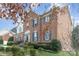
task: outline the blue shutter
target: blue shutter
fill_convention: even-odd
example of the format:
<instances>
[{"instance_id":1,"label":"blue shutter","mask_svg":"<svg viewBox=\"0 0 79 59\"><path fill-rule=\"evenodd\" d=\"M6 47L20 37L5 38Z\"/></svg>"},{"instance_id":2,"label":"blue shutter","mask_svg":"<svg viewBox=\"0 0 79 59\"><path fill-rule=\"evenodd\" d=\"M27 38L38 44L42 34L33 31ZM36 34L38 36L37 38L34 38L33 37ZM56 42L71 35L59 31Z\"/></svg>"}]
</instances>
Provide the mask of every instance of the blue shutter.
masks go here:
<instances>
[{"instance_id":1,"label":"blue shutter","mask_svg":"<svg viewBox=\"0 0 79 59\"><path fill-rule=\"evenodd\" d=\"M34 19L32 19L32 25L34 28Z\"/></svg>"},{"instance_id":2,"label":"blue shutter","mask_svg":"<svg viewBox=\"0 0 79 59\"><path fill-rule=\"evenodd\" d=\"M32 34L32 39L34 42L34 31Z\"/></svg>"}]
</instances>

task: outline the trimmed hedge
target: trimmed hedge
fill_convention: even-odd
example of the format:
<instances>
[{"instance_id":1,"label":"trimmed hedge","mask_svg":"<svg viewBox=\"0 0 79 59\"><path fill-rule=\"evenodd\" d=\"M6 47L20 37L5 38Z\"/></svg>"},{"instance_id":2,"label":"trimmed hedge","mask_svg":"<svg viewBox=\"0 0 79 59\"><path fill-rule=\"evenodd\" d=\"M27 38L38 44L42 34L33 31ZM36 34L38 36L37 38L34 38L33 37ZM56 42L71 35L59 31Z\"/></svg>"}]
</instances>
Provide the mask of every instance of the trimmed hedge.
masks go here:
<instances>
[{"instance_id":1,"label":"trimmed hedge","mask_svg":"<svg viewBox=\"0 0 79 59\"><path fill-rule=\"evenodd\" d=\"M3 44L3 40L1 38L0 40L0 44Z\"/></svg>"},{"instance_id":2,"label":"trimmed hedge","mask_svg":"<svg viewBox=\"0 0 79 59\"><path fill-rule=\"evenodd\" d=\"M51 42L51 49L55 52L56 52L60 51L62 47L60 41L56 39L53 39Z\"/></svg>"},{"instance_id":3,"label":"trimmed hedge","mask_svg":"<svg viewBox=\"0 0 79 59\"><path fill-rule=\"evenodd\" d=\"M0 51L4 51L4 47L0 47Z\"/></svg>"},{"instance_id":4,"label":"trimmed hedge","mask_svg":"<svg viewBox=\"0 0 79 59\"><path fill-rule=\"evenodd\" d=\"M17 52L18 52L20 48L18 46L14 45L13 45L11 49L11 53L12 51L13 56L17 56Z\"/></svg>"},{"instance_id":5,"label":"trimmed hedge","mask_svg":"<svg viewBox=\"0 0 79 59\"><path fill-rule=\"evenodd\" d=\"M33 46L34 49L37 49L42 48L46 50L51 50L55 52L57 52L61 50L62 49L61 42L59 40L55 39L54 39L49 43L43 43L39 44L33 43L29 43L28 46Z\"/></svg>"},{"instance_id":6,"label":"trimmed hedge","mask_svg":"<svg viewBox=\"0 0 79 59\"><path fill-rule=\"evenodd\" d=\"M24 56L25 54L25 50L24 49L20 49L17 53L16 56Z\"/></svg>"},{"instance_id":7,"label":"trimmed hedge","mask_svg":"<svg viewBox=\"0 0 79 59\"><path fill-rule=\"evenodd\" d=\"M11 45L10 46L14 44L14 42L13 41L9 41L7 44L7 45Z\"/></svg>"},{"instance_id":8,"label":"trimmed hedge","mask_svg":"<svg viewBox=\"0 0 79 59\"><path fill-rule=\"evenodd\" d=\"M12 37L11 36L8 40L7 46L8 45L13 45L14 43L14 38Z\"/></svg>"},{"instance_id":9,"label":"trimmed hedge","mask_svg":"<svg viewBox=\"0 0 79 59\"><path fill-rule=\"evenodd\" d=\"M32 48L30 50L30 54L31 56L35 56L36 54L36 50Z\"/></svg>"},{"instance_id":10,"label":"trimmed hedge","mask_svg":"<svg viewBox=\"0 0 79 59\"><path fill-rule=\"evenodd\" d=\"M6 49L6 53L7 52L11 51L12 48L11 47L7 47Z\"/></svg>"}]
</instances>

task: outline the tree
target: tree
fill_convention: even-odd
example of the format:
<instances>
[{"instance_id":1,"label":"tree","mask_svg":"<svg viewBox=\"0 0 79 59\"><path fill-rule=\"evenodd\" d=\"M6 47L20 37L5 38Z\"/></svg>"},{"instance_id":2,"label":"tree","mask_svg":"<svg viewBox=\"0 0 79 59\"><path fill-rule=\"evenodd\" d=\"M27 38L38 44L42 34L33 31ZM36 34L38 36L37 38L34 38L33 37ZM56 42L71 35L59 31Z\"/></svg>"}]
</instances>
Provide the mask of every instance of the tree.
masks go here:
<instances>
[{"instance_id":1,"label":"tree","mask_svg":"<svg viewBox=\"0 0 79 59\"><path fill-rule=\"evenodd\" d=\"M79 45L79 25L78 25L73 29L72 36L72 41L73 47L76 53L76 55L78 55Z\"/></svg>"},{"instance_id":2,"label":"tree","mask_svg":"<svg viewBox=\"0 0 79 59\"><path fill-rule=\"evenodd\" d=\"M8 45L13 45L14 41L14 37L10 37L8 40L8 44L7 42Z\"/></svg>"},{"instance_id":3,"label":"tree","mask_svg":"<svg viewBox=\"0 0 79 59\"><path fill-rule=\"evenodd\" d=\"M18 23L19 26L19 23L17 22L17 19L18 18L17 15L20 16L23 21L24 24L26 19L27 19L28 16L27 16L30 13L25 9L28 8L29 11L32 10L32 7L36 7L40 5L36 3L2 3L2 4L0 4L0 18L5 18L7 20L8 19L14 20L14 24ZM23 30L23 36L24 36L24 32L25 32L25 30ZM23 25L23 29L25 27L25 24ZM23 38L24 39L24 38ZM24 40L23 40L24 41Z\"/></svg>"},{"instance_id":4,"label":"tree","mask_svg":"<svg viewBox=\"0 0 79 59\"><path fill-rule=\"evenodd\" d=\"M74 52L72 51L68 51L69 55L73 56L71 55L78 56L79 54L78 55L79 45L79 25L77 25L77 26L73 28L72 35L73 36L69 35L68 35L66 36L71 37L72 45L72 49L73 47ZM65 39L64 36L63 39ZM69 34L69 32L67 33Z\"/></svg>"},{"instance_id":5,"label":"tree","mask_svg":"<svg viewBox=\"0 0 79 59\"><path fill-rule=\"evenodd\" d=\"M0 38L0 44L3 44L3 41L1 35Z\"/></svg>"}]
</instances>

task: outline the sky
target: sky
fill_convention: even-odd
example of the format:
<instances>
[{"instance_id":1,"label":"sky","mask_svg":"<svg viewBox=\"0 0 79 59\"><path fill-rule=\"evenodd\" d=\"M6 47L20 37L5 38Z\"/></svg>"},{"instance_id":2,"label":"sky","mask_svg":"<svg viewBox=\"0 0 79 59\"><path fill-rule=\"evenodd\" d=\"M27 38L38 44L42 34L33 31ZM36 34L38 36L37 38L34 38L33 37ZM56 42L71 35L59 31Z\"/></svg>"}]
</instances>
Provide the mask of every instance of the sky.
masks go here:
<instances>
[{"instance_id":1,"label":"sky","mask_svg":"<svg viewBox=\"0 0 79 59\"><path fill-rule=\"evenodd\" d=\"M9 30L13 28L14 28L14 26L13 21L9 19L9 20L4 19L0 19L0 31L5 30L3 29Z\"/></svg>"},{"instance_id":2,"label":"sky","mask_svg":"<svg viewBox=\"0 0 79 59\"><path fill-rule=\"evenodd\" d=\"M70 4L70 12L72 21L73 21L75 26L79 24L79 3L72 3L74 4Z\"/></svg>"},{"instance_id":3,"label":"sky","mask_svg":"<svg viewBox=\"0 0 79 59\"><path fill-rule=\"evenodd\" d=\"M79 22L79 4L78 3L75 3L71 4L67 4L69 5L69 9L72 21L73 19L74 22L76 26ZM44 4L40 4L40 6L36 8L32 8L34 9L32 10L38 14L42 14L48 11L49 11L52 6L50 3L42 3ZM13 28L14 28L15 25L14 25L12 20L8 19L10 20L0 19L0 31L5 29L10 30Z\"/></svg>"}]
</instances>

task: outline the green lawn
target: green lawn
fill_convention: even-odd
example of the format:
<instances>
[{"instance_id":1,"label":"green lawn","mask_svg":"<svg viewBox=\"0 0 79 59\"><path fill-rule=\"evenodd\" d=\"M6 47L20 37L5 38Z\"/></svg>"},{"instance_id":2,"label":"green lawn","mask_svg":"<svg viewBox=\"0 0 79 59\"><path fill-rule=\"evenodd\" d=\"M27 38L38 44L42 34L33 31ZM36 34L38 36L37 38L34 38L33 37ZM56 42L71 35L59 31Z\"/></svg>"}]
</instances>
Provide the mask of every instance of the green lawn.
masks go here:
<instances>
[{"instance_id":1,"label":"green lawn","mask_svg":"<svg viewBox=\"0 0 79 59\"><path fill-rule=\"evenodd\" d=\"M54 53L52 50L51 52L45 51L40 51L36 50L36 56L71 56L68 52L62 51L58 52L60 53ZM10 52L4 52L0 51L0 56L11 56L13 54ZM30 54L29 50L28 50L25 56L30 56Z\"/></svg>"},{"instance_id":2,"label":"green lawn","mask_svg":"<svg viewBox=\"0 0 79 59\"><path fill-rule=\"evenodd\" d=\"M36 50L36 56L71 56L68 52L64 51L59 51L61 52L56 53L52 51L43 49L42 50L38 49L34 49ZM12 55L11 51L7 52L3 50L4 51L0 51L0 56L11 56ZM29 46L27 49L27 53L25 53L25 56L30 56L30 51L29 53L30 49ZM71 53L73 53L72 51Z\"/></svg>"},{"instance_id":3,"label":"green lawn","mask_svg":"<svg viewBox=\"0 0 79 59\"><path fill-rule=\"evenodd\" d=\"M61 52L56 53L52 51L40 50L36 49L36 56L71 56L68 52L64 51L59 51ZM31 49L27 49L28 51L27 50L27 55L31 55L30 54L29 50Z\"/></svg>"},{"instance_id":4,"label":"green lawn","mask_svg":"<svg viewBox=\"0 0 79 59\"><path fill-rule=\"evenodd\" d=\"M61 51L57 53L52 52L54 51L48 52L50 51L38 51L37 49L36 55L39 56L70 56L68 52L62 51Z\"/></svg>"},{"instance_id":5,"label":"green lawn","mask_svg":"<svg viewBox=\"0 0 79 59\"><path fill-rule=\"evenodd\" d=\"M45 51L37 50L36 48L36 56L70 56L67 52L61 51L58 53L54 53L53 51L49 52L50 51ZM9 52L0 51L0 56L11 56L12 54L13 53ZM31 49L27 49L27 52L25 56L29 56L30 54L29 50Z\"/></svg>"},{"instance_id":6,"label":"green lawn","mask_svg":"<svg viewBox=\"0 0 79 59\"><path fill-rule=\"evenodd\" d=\"M0 56L12 56L12 53L10 52L6 52L0 51Z\"/></svg>"}]
</instances>

